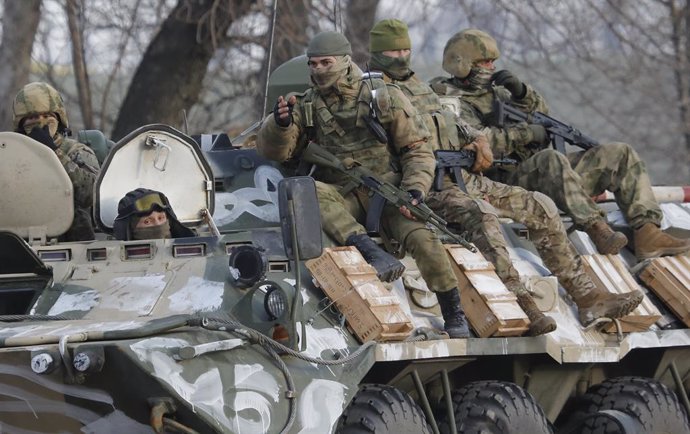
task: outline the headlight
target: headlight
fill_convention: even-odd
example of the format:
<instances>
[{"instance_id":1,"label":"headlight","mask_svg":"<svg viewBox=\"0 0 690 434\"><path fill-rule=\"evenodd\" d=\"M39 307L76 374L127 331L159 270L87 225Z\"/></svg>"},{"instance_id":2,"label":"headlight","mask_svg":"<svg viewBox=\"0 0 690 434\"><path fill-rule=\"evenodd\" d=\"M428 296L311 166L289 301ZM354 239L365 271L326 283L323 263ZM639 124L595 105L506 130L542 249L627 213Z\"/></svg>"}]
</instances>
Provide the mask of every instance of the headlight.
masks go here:
<instances>
[{"instance_id":1,"label":"headlight","mask_svg":"<svg viewBox=\"0 0 690 434\"><path fill-rule=\"evenodd\" d=\"M271 320L277 319L283 316L287 310L288 306L288 302L287 295L280 289L274 286L268 286L264 301L264 307Z\"/></svg>"}]
</instances>

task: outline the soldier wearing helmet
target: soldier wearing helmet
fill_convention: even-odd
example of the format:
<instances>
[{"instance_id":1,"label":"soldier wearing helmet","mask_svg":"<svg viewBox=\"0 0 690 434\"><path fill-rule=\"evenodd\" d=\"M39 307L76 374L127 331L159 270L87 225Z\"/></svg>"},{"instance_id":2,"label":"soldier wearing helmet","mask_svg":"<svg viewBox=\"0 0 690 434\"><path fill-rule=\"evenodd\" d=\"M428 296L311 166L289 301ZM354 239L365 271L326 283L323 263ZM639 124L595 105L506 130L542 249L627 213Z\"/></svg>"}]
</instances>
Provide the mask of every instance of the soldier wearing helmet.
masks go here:
<instances>
[{"instance_id":1,"label":"soldier wearing helmet","mask_svg":"<svg viewBox=\"0 0 690 434\"><path fill-rule=\"evenodd\" d=\"M116 239L123 240L138 240L171 238L190 237L195 236L194 232L179 222L166 196L160 192L144 188L138 188L127 193L118 203L118 214L113 225L113 232Z\"/></svg>"},{"instance_id":2,"label":"soldier wearing helmet","mask_svg":"<svg viewBox=\"0 0 690 434\"><path fill-rule=\"evenodd\" d=\"M379 78L363 79L363 73L350 59L352 53L349 41L338 32L324 32L313 37L307 49L308 65L313 86L304 93L279 97L273 112L264 119L257 140L257 150L266 157L278 161L298 161L308 141L314 141L341 159L350 158L383 178L397 181L400 188L409 192L412 200L421 201L431 186L435 164L433 155L427 144L429 134L413 106L396 86L388 85ZM424 223L412 219L408 209L386 206L381 217L381 226L389 237L397 240L414 258L426 283L437 294L445 323L444 328L452 338L469 337L469 331L461 305L457 281L447 257L438 253L444 251L439 239ZM368 236L366 228L356 219L365 215L369 200L365 190L349 188L347 177L337 171L317 167L313 173L316 183L324 231L338 243L355 246L375 269L382 280L393 281L405 270L400 262L380 247Z\"/></svg>"},{"instance_id":3,"label":"soldier wearing helmet","mask_svg":"<svg viewBox=\"0 0 690 434\"><path fill-rule=\"evenodd\" d=\"M49 147L55 152L71 180L74 188L74 219L69 230L59 238L63 241L75 241L90 240L95 238L91 215L93 196L93 185L99 169L99 164L93 151L85 145L67 137L69 133L69 122L62 98L58 91L48 84L41 82L34 82L26 85L15 96L13 106L13 124L16 132L24 134Z\"/></svg>"},{"instance_id":4,"label":"soldier wearing helmet","mask_svg":"<svg viewBox=\"0 0 690 434\"><path fill-rule=\"evenodd\" d=\"M495 100L506 102L526 112L549 112L545 100L532 88L507 69L495 72L494 62L500 55L496 42L491 36L480 30L472 29L459 32L447 41L443 57L443 68L452 77L432 79L432 87L441 98L443 104L476 128L486 130L494 155L511 155L521 162L514 170L495 169L486 173L492 179L544 193L554 200L557 206L572 218L576 228L587 232L599 251L604 254L617 254L627 243L627 236L609 228L605 214L591 198L607 190L614 192L618 204L634 233L635 254L639 260L660 256L678 254L690 250L690 241L673 237L659 229L663 214L652 193L650 180L643 162L632 147L625 143L612 143L565 155L547 147L549 140L545 129L540 125L526 123L495 127Z\"/></svg>"}]
</instances>

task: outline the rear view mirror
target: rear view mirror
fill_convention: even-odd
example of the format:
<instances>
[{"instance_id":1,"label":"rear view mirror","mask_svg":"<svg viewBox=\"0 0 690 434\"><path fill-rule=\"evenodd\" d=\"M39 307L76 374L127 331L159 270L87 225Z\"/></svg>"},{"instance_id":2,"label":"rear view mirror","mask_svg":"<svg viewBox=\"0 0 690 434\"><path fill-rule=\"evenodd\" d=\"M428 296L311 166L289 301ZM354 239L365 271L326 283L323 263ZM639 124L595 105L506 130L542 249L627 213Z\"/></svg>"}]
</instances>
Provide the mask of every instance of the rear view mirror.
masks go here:
<instances>
[{"instance_id":1,"label":"rear view mirror","mask_svg":"<svg viewBox=\"0 0 690 434\"><path fill-rule=\"evenodd\" d=\"M278 185L279 211L284 247L288 258L303 260L319 257L322 252L322 238L320 214L315 185L313 178L304 176L305 177L291 177L282 179ZM296 247L297 252L293 251Z\"/></svg>"}]
</instances>

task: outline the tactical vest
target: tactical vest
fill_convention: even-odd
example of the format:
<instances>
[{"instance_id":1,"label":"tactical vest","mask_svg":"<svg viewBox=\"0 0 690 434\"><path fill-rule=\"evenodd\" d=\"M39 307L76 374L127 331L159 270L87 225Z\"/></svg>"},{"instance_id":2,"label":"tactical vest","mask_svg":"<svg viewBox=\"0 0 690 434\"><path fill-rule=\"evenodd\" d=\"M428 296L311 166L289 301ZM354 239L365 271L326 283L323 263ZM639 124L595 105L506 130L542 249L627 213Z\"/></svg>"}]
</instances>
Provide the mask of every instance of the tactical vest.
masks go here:
<instances>
[{"instance_id":1,"label":"tactical vest","mask_svg":"<svg viewBox=\"0 0 690 434\"><path fill-rule=\"evenodd\" d=\"M392 81L400 88L420 114L427 128L431 134L429 143L432 150L443 149L457 149L460 145L454 119L454 113L442 110L443 106L439 97L429 85L413 77L404 81Z\"/></svg>"},{"instance_id":2,"label":"tactical vest","mask_svg":"<svg viewBox=\"0 0 690 434\"><path fill-rule=\"evenodd\" d=\"M371 97L370 80L360 82L357 98L347 98L342 102L339 98L330 108L320 94L311 89L307 90L300 101L305 126L309 132L310 139L342 160L352 158L365 167L381 175L392 170L392 156L388 145L379 142L368 129L363 118L370 111L369 104ZM338 171L316 167L312 175L316 179L330 184L344 185L348 179ZM390 95L386 106L385 97L379 101L377 115L383 126L387 131L391 120ZM385 89L387 85L381 79L373 79L373 86L377 89Z\"/></svg>"}]
</instances>

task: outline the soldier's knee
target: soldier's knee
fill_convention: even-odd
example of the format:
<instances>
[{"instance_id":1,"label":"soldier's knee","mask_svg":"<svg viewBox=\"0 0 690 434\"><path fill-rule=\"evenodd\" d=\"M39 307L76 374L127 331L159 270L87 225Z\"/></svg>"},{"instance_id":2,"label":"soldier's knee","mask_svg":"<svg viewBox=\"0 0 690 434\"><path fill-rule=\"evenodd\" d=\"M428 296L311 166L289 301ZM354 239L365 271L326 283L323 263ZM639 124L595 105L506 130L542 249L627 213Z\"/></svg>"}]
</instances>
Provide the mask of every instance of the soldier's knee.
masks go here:
<instances>
[{"instance_id":1,"label":"soldier's knee","mask_svg":"<svg viewBox=\"0 0 690 434\"><path fill-rule=\"evenodd\" d=\"M559 152L552 149L547 149L537 152L533 157L538 168L542 169L542 171L550 172L552 168L558 170L562 168L570 165L570 163L566 156Z\"/></svg>"},{"instance_id":2,"label":"soldier's knee","mask_svg":"<svg viewBox=\"0 0 690 434\"><path fill-rule=\"evenodd\" d=\"M609 147L611 152L614 159L625 160L629 162L629 164L633 164L641 161L639 155L634 148L630 145L626 143L620 142L615 142L599 148L608 150Z\"/></svg>"},{"instance_id":3,"label":"soldier's knee","mask_svg":"<svg viewBox=\"0 0 690 434\"><path fill-rule=\"evenodd\" d=\"M420 255L424 256L438 254L442 246L440 241L434 232L425 227L421 227L410 232L405 236L403 243L406 250L410 252L413 256Z\"/></svg>"},{"instance_id":4,"label":"soldier's knee","mask_svg":"<svg viewBox=\"0 0 690 434\"><path fill-rule=\"evenodd\" d=\"M534 191L535 192L530 192L530 197L531 196L535 204L535 210L537 214L540 214L546 218L555 218L559 216L559 211L556 205L552 199L543 193Z\"/></svg>"}]
</instances>

